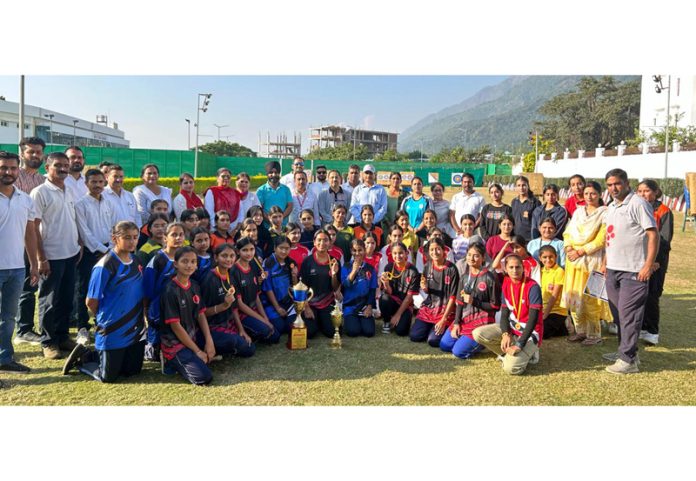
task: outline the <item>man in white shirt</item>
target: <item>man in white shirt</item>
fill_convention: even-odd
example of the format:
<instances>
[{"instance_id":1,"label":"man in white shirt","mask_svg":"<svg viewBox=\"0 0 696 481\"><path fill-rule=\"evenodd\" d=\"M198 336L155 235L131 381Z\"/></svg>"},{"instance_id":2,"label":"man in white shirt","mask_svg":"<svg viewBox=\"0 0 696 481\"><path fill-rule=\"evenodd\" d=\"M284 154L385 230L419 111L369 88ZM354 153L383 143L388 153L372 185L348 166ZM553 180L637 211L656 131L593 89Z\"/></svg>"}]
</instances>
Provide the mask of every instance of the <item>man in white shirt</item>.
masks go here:
<instances>
[{"instance_id":1,"label":"man in white shirt","mask_svg":"<svg viewBox=\"0 0 696 481\"><path fill-rule=\"evenodd\" d=\"M316 181L309 184L308 189L312 191L317 198L319 198L320 193L328 189L330 184L327 180L327 169L325 165L320 165L315 168L316 177Z\"/></svg>"},{"instance_id":2,"label":"man in white shirt","mask_svg":"<svg viewBox=\"0 0 696 481\"><path fill-rule=\"evenodd\" d=\"M352 164L349 168L346 180L341 186L344 191L348 194L352 194L354 188L358 186L361 182L360 173L360 168L357 164Z\"/></svg>"},{"instance_id":3,"label":"man in white shirt","mask_svg":"<svg viewBox=\"0 0 696 481\"><path fill-rule=\"evenodd\" d=\"M471 214L476 220L475 227L479 226L481 210L485 204L485 200L481 194L477 193L474 189L474 177L468 173L464 173L462 177L462 191L454 195L451 200L449 213L450 223L457 235L461 234L460 218L465 214Z\"/></svg>"},{"instance_id":4,"label":"man in white shirt","mask_svg":"<svg viewBox=\"0 0 696 481\"><path fill-rule=\"evenodd\" d=\"M293 202L293 210L289 217L289 222L300 223L300 217L303 210L308 209L313 212L315 226L320 224L320 218L318 208L318 199L307 187L307 176L305 172L295 172L295 189L292 196Z\"/></svg>"},{"instance_id":5,"label":"man in white shirt","mask_svg":"<svg viewBox=\"0 0 696 481\"><path fill-rule=\"evenodd\" d=\"M383 186L376 183L376 175L375 168L370 164L366 164L363 169L363 183L354 188L351 195L351 203L349 209L349 213L351 217L350 224L359 224L361 221L361 210L363 205L369 204L373 206L374 212L374 224L379 225L386 213L387 209L387 193Z\"/></svg>"},{"instance_id":6,"label":"man in white shirt","mask_svg":"<svg viewBox=\"0 0 696 481\"><path fill-rule=\"evenodd\" d=\"M0 328L0 371L25 372L31 371L28 367L15 361L12 343L12 336L25 274L25 246L30 265L28 272L30 285L38 283L39 275L36 260L36 240L34 224L34 207L30 196L13 185L19 176L19 158L16 154L0 150L0 238L3 242L3 246L0 250Z\"/></svg>"},{"instance_id":7,"label":"man in white shirt","mask_svg":"<svg viewBox=\"0 0 696 481\"><path fill-rule=\"evenodd\" d=\"M39 323L41 330L41 341L44 357L51 359L60 359L77 345L68 336L69 318L72 309L75 284L75 268L81 251L76 221L74 201L64 182L69 173L69 160L64 153L55 152L48 155L46 160L47 178L46 182L32 190L31 197L34 203L36 216L35 221L40 235L37 239L39 272L42 277L39 283Z\"/></svg>"},{"instance_id":8,"label":"man in white shirt","mask_svg":"<svg viewBox=\"0 0 696 481\"><path fill-rule=\"evenodd\" d=\"M282 176L280 180L280 183L288 187L294 195L295 181L295 173L304 171L304 160L301 156L296 156L293 160L291 172Z\"/></svg>"},{"instance_id":9,"label":"man in white shirt","mask_svg":"<svg viewBox=\"0 0 696 481\"><path fill-rule=\"evenodd\" d=\"M70 162L70 175L65 180L66 189L69 189L72 195L75 200L79 199L88 193L88 189L86 183L86 178L81 174L84 168L85 162L83 151L78 146L70 146L64 152Z\"/></svg>"},{"instance_id":10,"label":"man in white shirt","mask_svg":"<svg viewBox=\"0 0 696 481\"><path fill-rule=\"evenodd\" d=\"M136 223L140 229L142 226L142 217L138 214L136 201L134 195L123 188L124 170L119 164L111 164L108 168L107 180L108 186L104 188L103 195L114 207L118 221L130 221Z\"/></svg>"},{"instance_id":11,"label":"man in white shirt","mask_svg":"<svg viewBox=\"0 0 696 481\"><path fill-rule=\"evenodd\" d=\"M76 341L84 345L89 342L89 315L85 303L92 269L98 261L108 250L111 239L112 228L119 220L113 205L102 193L106 182L103 173L97 169L91 169L86 172L87 185L89 193L78 200L75 204L76 218L79 236L83 243L83 249L82 256L77 265L77 286L75 298L75 315L78 331Z\"/></svg>"}]
</instances>

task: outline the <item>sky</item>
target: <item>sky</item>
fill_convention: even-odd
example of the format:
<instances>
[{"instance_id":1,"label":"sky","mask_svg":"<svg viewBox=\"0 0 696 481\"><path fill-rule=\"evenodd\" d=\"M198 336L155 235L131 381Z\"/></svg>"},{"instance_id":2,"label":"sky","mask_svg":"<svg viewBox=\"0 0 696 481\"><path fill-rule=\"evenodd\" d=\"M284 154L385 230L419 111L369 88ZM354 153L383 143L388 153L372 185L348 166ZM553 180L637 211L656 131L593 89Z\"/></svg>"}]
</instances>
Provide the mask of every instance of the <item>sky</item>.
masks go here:
<instances>
[{"instance_id":1,"label":"sky","mask_svg":"<svg viewBox=\"0 0 696 481\"><path fill-rule=\"evenodd\" d=\"M309 128L325 124L340 124L400 133L424 117L468 98L482 88L502 82L507 76L287 76L62 76L26 75L25 80L25 103L95 122L96 115L107 114L110 123L116 121L134 148L186 149L188 140L186 118L191 119L191 146L195 144L196 101L198 93L212 93L208 111L201 114L199 144L218 139L218 130L214 124L225 126L220 129L220 139L240 143L257 152L259 132L265 138L269 131L272 141L278 134L286 133L290 139L295 132L301 134L303 153L309 149ZM15 102L19 101L19 76L0 76L0 94Z\"/></svg>"}]
</instances>

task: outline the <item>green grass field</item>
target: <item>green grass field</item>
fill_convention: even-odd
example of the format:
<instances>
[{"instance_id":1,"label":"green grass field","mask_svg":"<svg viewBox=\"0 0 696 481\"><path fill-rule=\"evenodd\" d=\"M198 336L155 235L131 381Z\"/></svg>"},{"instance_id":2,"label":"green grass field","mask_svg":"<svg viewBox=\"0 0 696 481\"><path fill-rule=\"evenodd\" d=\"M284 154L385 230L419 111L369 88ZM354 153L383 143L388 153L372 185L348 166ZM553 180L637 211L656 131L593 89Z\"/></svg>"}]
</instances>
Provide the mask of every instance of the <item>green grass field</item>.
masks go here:
<instances>
[{"instance_id":1,"label":"green grass field","mask_svg":"<svg viewBox=\"0 0 696 481\"><path fill-rule=\"evenodd\" d=\"M45 361L37 347L19 347L16 358L34 370L28 375L0 373L6 387L0 390L0 405L513 405L696 405L696 274L689 253L696 240L693 229L681 233L682 214L675 214L677 226L662 305L660 344L654 347L641 346L641 373L619 377L605 372L601 353L617 350L616 337L608 335L602 345L587 347L567 343L564 339L546 340L543 345L540 362L521 377L506 376L492 353L483 354L465 362L424 344L415 344L404 338L378 333L374 339L344 339L343 350L331 350L328 339L317 337L306 352L291 352L282 345L270 347L261 345L252 359L228 359L213 365L214 381L210 387L193 387L179 377L161 375L158 364L146 363L142 375L110 385L103 385L79 374L61 376L62 361Z\"/></svg>"}]
</instances>

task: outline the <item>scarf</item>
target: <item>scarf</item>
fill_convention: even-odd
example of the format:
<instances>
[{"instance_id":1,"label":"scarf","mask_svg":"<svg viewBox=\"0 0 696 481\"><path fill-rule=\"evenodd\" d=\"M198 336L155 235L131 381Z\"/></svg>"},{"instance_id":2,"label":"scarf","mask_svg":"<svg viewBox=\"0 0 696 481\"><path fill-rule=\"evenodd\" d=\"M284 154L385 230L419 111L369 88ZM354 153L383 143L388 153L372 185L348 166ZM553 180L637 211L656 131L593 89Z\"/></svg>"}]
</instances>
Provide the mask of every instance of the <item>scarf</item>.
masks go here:
<instances>
[{"instance_id":1,"label":"scarf","mask_svg":"<svg viewBox=\"0 0 696 481\"><path fill-rule=\"evenodd\" d=\"M594 212L588 214L586 206L579 206L568 224L564 233L564 245L581 246L593 241L600 233L605 219L607 207L603 206L598 207ZM571 263L580 268L583 268L588 271L599 269L605 251L601 249L592 254L588 254L578 259L574 262L567 259L565 263Z\"/></svg>"},{"instance_id":2,"label":"scarf","mask_svg":"<svg viewBox=\"0 0 696 481\"><path fill-rule=\"evenodd\" d=\"M221 210L227 211L230 215L230 219L236 219L239 213L240 201L240 192L228 186L227 187L221 186L213 186L208 189L213 195L215 213Z\"/></svg>"},{"instance_id":3,"label":"scarf","mask_svg":"<svg viewBox=\"0 0 696 481\"><path fill-rule=\"evenodd\" d=\"M186 199L186 205L187 209L193 209L202 208L203 204L200 198L193 192L190 193L182 190L181 189L180 194Z\"/></svg>"}]
</instances>

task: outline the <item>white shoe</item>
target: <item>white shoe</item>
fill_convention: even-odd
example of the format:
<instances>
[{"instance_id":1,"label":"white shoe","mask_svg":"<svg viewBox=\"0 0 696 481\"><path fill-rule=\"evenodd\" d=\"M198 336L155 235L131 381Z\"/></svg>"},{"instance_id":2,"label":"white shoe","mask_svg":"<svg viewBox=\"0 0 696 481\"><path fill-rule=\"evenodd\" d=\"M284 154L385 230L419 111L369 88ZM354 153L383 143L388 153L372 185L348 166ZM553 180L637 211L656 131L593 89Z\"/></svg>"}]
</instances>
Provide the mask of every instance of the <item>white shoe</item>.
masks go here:
<instances>
[{"instance_id":1,"label":"white shoe","mask_svg":"<svg viewBox=\"0 0 696 481\"><path fill-rule=\"evenodd\" d=\"M614 323L612 322L607 324L607 329L608 333L616 335L618 334L618 326Z\"/></svg>"},{"instance_id":2,"label":"white shoe","mask_svg":"<svg viewBox=\"0 0 696 481\"><path fill-rule=\"evenodd\" d=\"M89 332L86 328L80 328L78 331L76 338L76 343L85 346L88 344L90 339Z\"/></svg>"},{"instance_id":3,"label":"white shoe","mask_svg":"<svg viewBox=\"0 0 696 481\"><path fill-rule=\"evenodd\" d=\"M617 359L615 363L605 368L606 371L611 373L618 374L625 374L638 373L639 371L636 363L627 363L621 359Z\"/></svg>"},{"instance_id":4,"label":"white shoe","mask_svg":"<svg viewBox=\"0 0 696 481\"><path fill-rule=\"evenodd\" d=\"M648 344L653 345L657 345L659 340L659 334L652 334L646 331L641 331L639 338L644 341Z\"/></svg>"},{"instance_id":5,"label":"white shoe","mask_svg":"<svg viewBox=\"0 0 696 481\"><path fill-rule=\"evenodd\" d=\"M540 358L538 349L530 359L528 363L529 364L536 364L538 363Z\"/></svg>"},{"instance_id":6,"label":"white shoe","mask_svg":"<svg viewBox=\"0 0 696 481\"><path fill-rule=\"evenodd\" d=\"M390 324L386 322L383 323L382 332L384 334L390 334L391 332L390 328Z\"/></svg>"}]
</instances>

